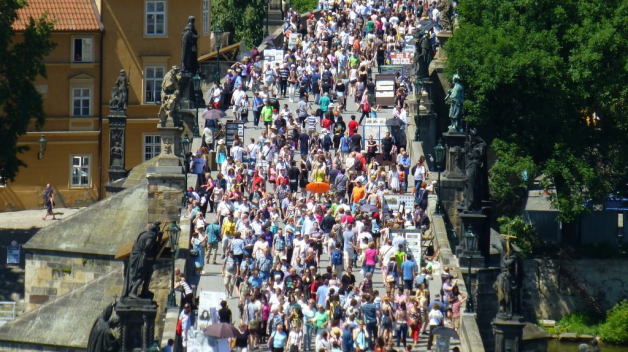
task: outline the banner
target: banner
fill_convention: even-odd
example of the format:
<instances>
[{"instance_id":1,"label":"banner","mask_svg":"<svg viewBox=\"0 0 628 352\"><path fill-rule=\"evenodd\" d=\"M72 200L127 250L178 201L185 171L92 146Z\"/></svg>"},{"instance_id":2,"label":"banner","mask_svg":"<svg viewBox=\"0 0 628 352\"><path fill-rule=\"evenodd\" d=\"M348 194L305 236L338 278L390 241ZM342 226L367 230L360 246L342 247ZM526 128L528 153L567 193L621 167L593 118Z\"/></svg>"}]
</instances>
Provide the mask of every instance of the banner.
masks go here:
<instances>
[{"instance_id":1,"label":"banner","mask_svg":"<svg viewBox=\"0 0 628 352\"><path fill-rule=\"evenodd\" d=\"M201 330L208 326L219 322L219 318L217 312L220 307L220 302L226 299L226 292L201 291L199 298L199 303L197 325Z\"/></svg>"}]
</instances>

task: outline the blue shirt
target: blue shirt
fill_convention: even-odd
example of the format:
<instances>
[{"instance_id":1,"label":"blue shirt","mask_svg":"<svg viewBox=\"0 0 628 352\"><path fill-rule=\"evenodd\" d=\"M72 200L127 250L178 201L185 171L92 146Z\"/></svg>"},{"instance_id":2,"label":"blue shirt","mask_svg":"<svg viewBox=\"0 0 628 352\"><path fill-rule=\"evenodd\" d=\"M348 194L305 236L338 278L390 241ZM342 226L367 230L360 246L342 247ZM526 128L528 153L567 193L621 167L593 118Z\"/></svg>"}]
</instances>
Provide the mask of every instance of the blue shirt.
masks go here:
<instances>
[{"instance_id":1,"label":"blue shirt","mask_svg":"<svg viewBox=\"0 0 628 352\"><path fill-rule=\"evenodd\" d=\"M377 322L376 313L376 306L372 303L367 303L362 305L361 310L365 323L375 323Z\"/></svg>"},{"instance_id":2,"label":"blue shirt","mask_svg":"<svg viewBox=\"0 0 628 352\"><path fill-rule=\"evenodd\" d=\"M401 268L403 273L403 280L412 280L413 278L413 270L415 266L414 262L410 260L405 260L402 264Z\"/></svg>"},{"instance_id":3,"label":"blue shirt","mask_svg":"<svg viewBox=\"0 0 628 352\"><path fill-rule=\"evenodd\" d=\"M283 332L274 331L271 336L273 340L273 347L276 348L283 348L285 345L287 338L287 333Z\"/></svg>"},{"instance_id":4,"label":"blue shirt","mask_svg":"<svg viewBox=\"0 0 628 352\"><path fill-rule=\"evenodd\" d=\"M318 287L316 294L317 294L317 305L320 305L325 306L325 304L328 292L329 292L329 287L325 285Z\"/></svg>"},{"instance_id":5,"label":"blue shirt","mask_svg":"<svg viewBox=\"0 0 628 352\"><path fill-rule=\"evenodd\" d=\"M237 239L233 239L231 243L231 251L232 249L234 255L242 255L244 252L244 248L245 244L243 240L239 238L235 238Z\"/></svg>"},{"instance_id":6,"label":"blue shirt","mask_svg":"<svg viewBox=\"0 0 628 352\"><path fill-rule=\"evenodd\" d=\"M255 278L252 276L251 276L248 281L252 288L261 288L262 284L262 278L258 276L259 277Z\"/></svg>"}]
</instances>

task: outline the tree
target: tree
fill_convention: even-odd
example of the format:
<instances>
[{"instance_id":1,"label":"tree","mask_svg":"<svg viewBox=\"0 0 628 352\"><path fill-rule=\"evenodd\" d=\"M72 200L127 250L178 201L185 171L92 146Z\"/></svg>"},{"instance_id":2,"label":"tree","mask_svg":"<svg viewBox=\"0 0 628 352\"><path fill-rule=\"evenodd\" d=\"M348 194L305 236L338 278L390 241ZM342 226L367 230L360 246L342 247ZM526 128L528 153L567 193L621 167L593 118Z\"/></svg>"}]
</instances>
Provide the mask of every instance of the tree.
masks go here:
<instances>
[{"instance_id":1,"label":"tree","mask_svg":"<svg viewBox=\"0 0 628 352\"><path fill-rule=\"evenodd\" d=\"M627 149L628 139L628 48L628 0L611 2L599 0L478 0L459 4L460 26L446 45L448 57L446 72L450 77L457 72L466 80L465 117L468 123L480 126L489 139L499 139L516 147L520 158L530 157L541 173L546 175L556 189L551 194L552 205L559 210L564 231L588 210L587 201L602 201L614 192L625 197L628 186Z\"/></svg>"},{"instance_id":2,"label":"tree","mask_svg":"<svg viewBox=\"0 0 628 352\"><path fill-rule=\"evenodd\" d=\"M46 77L46 68L42 60L54 49L55 44L50 41L51 32L53 28L52 22L47 21L46 16L36 20L31 18L28 26L22 33L22 40L14 42L15 32L12 26L17 18L17 11L25 6L25 0L2 0L0 4L0 106L1 110L0 125L0 175L4 181L13 181L21 168L28 166L18 156L29 148L26 146L18 146L17 142L19 137L25 134L30 123L34 120L37 130L43 126L45 119L42 98L33 83L37 76Z\"/></svg>"},{"instance_id":3,"label":"tree","mask_svg":"<svg viewBox=\"0 0 628 352\"><path fill-rule=\"evenodd\" d=\"M232 33L234 42L244 41L248 48L258 45L262 41L263 31L263 26L266 14L266 5L264 0L212 0L211 5L212 11L211 15L214 28L219 27L224 31Z\"/></svg>"}]
</instances>

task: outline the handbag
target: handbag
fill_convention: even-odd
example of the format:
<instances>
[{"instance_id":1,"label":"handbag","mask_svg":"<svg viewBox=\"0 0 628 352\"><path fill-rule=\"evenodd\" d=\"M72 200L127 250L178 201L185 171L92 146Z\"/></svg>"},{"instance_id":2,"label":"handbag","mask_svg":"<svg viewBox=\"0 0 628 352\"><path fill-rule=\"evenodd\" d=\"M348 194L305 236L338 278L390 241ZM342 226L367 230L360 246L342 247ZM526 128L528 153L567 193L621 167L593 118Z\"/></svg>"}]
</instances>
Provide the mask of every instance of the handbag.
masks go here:
<instances>
[{"instance_id":1,"label":"handbag","mask_svg":"<svg viewBox=\"0 0 628 352\"><path fill-rule=\"evenodd\" d=\"M199 250L197 249L192 249L189 251L190 257L198 257L200 254Z\"/></svg>"},{"instance_id":2,"label":"handbag","mask_svg":"<svg viewBox=\"0 0 628 352\"><path fill-rule=\"evenodd\" d=\"M233 338L230 344L230 348L231 350L235 350L236 349L236 345L237 341L235 338Z\"/></svg>"}]
</instances>

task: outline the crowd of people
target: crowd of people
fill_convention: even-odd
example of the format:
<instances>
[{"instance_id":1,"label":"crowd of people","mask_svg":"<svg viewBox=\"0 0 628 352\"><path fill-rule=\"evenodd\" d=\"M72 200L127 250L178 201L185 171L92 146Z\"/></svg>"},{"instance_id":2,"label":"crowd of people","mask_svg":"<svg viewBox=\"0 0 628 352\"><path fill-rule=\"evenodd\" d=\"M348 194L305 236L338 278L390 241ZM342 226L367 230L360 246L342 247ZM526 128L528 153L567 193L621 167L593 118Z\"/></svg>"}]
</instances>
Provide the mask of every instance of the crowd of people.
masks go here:
<instances>
[{"instance_id":1,"label":"crowd of people","mask_svg":"<svg viewBox=\"0 0 628 352\"><path fill-rule=\"evenodd\" d=\"M435 273L438 251L414 253L400 229L412 226L425 238L433 237L427 201L434 185L428 181L430 172L424 155L411 161L405 136L409 110L405 101L412 88L408 78L398 74L395 83L395 106L391 114L376 103L373 74L388 62L391 53L406 48L405 36L414 34L421 19L432 18L436 24L427 34L435 46L439 15L436 2L413 1L374 5L364 1L319 1L323 12L318 20L311 13L304 22L295 11L289 11L283 33L300 35L294 48L284 47L285 56L281 64L264 63L258 53L233 65L222 81L207 92L208 109L230 109L235 119L242 120L247 128L261 129L260 136L246 141L236 138L228 147L224 139L216 139L213 126L204 127L203 146L188 158L190 172L197 175L196 186L188 188L188 211L194 230L191 244L195 273L203 276L205 264L220 264L226 295L239 301L235 315L224 301L219 312L220 321L235 324L242 335L231 341L232 350L245 351L267 347L276 352L390 351L397 346L409 351L424 337L430 350L433 346L432 330L439 325L458 329L461 304L467 299L458 291L456 274L445 267L436 272L443 284L432 298L429 287ZM399 120L400 133L363 137L359 130L365 118L379 115ZM409 193L415 197L413 210L402 205L394 212L385 207L385 195ZM308 191L309 183L327 183L330 191L322 193ZM182 277L177 285L187 294L193 291ZM215 161L218 171L212 175L207 166ZM360 270L363 279L357 280L353 272ZM185 301L186 307L195 305L193 300ZM288 104L298 104L293 112ZM382 289L378 289L380 272Z\"/></svg>"}]
</instances>

